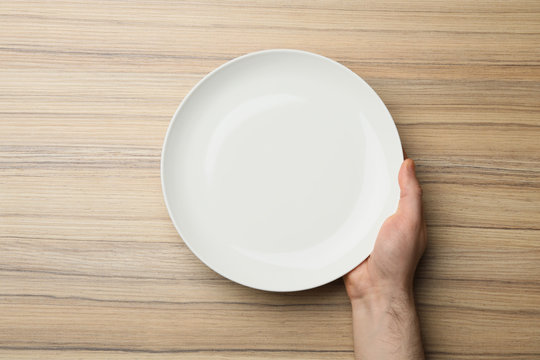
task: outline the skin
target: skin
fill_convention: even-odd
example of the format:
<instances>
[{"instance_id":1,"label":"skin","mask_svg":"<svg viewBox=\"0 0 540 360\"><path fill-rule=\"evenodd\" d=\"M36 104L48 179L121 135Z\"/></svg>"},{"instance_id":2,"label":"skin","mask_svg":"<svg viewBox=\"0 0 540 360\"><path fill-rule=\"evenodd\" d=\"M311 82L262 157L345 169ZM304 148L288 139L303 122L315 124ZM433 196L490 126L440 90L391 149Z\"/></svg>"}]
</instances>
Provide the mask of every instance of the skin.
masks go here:
<instances>
[{"instance_id":1,"label":"skin","mask_svg":"<svg viewBox=\"0 0 540 360\"><path fill-rule=\"evenodd\" d=\"M422 190L416 177L414 162L410 159L406 159L401 166L398 178L400 189L400 199L397 212L385 221L380 230L373 251L368 258L344 277L347 292L352 305L355 358L365 360L384 359L388 360L415 359L425 359L421 340L420 329L413 296L413 279L417 264L425 249L427 241L426 227L423 216L422 201Z\"/></svg>"}]
</instances>

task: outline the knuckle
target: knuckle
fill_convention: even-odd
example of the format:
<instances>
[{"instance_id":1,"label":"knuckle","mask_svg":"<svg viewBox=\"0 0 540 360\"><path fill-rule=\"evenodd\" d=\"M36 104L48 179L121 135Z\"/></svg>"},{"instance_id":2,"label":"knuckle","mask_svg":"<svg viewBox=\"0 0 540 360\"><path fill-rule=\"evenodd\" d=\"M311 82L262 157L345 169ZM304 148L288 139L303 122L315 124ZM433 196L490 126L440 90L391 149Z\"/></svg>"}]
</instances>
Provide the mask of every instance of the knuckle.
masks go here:
<instances>
[{"instance_id":1,"label":"knuckle","mask_svg":"<svg viewBox=\"0 0 540 360\"><path fill-rule=\"evenodd\" d=\"M411 189L411 192L416 196L421 198L423 195L423 191L422 187L418 184Z\"/></svg>"}]
</instances>

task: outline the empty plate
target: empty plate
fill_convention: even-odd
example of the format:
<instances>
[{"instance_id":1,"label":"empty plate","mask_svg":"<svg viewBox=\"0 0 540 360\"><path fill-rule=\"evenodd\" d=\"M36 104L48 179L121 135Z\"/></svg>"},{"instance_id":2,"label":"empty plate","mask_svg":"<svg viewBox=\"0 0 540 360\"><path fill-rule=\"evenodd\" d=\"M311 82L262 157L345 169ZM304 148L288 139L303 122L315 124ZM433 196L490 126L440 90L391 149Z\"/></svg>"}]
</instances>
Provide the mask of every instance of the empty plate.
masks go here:
<instances>
[{"instance_id":1,"label":"empty plate","mask_svg":"<svg viewBox=\"0 0 540 360\"><path fill-rule=\"evenodd\" d=\"M396 210L399 197L397 174L403 159L400 140L394 123L385 105L370 86L346 67L321 55L295 50L268 50L239 57L221 66L202 79L183 100L172 119L163 145L161 171L164 198L172 221L186 244L197 257L220 275L247 286L270 291L295 291L319 286L342 276L364 260L371 252L379 229L384 220Z\"/></svg>"}]
</instances>

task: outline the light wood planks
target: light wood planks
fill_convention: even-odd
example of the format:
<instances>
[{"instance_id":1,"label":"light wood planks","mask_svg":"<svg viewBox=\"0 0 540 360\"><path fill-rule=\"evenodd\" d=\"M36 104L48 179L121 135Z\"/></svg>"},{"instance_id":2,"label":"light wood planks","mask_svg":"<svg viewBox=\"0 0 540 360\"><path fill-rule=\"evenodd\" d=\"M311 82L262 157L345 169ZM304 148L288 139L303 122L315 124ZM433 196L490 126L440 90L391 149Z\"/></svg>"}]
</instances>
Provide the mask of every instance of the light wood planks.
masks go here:
<instances>
[{"instance_id":1,"label":"light wood planks","mask_svg":"<svg viewBox=\"0 0 540 360\"><path fill-rule=\"evenodd\" d=\"M252 51L269 48L296 48L317 52L342 62L369 82L389 106L409 156L417 160L419 176L423 183L430 244L417 273L416 293L426 350L430 359L539 359L540 349L540 1L303 1L81 2L5 2L0 8L0 358L19 359L289 359L353 359L349 307L341 280L303 293L275 294L248 289L225 280L201 264L182 243L167 216L160 190L159 158L166 127L180 100L203 75L231 58Z\"/></svg>"}]
</instances>

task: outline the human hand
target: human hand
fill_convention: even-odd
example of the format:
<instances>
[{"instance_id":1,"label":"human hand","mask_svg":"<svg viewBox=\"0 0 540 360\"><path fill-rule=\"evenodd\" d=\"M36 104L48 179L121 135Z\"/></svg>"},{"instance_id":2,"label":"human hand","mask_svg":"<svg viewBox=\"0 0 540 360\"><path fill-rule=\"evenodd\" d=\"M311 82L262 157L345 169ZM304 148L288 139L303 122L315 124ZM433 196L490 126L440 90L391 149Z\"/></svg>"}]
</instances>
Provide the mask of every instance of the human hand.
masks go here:
<instances>
[{"instance_id":1,"label":"human hand","mask_svg":"<svg viewBox=\"0 0 540 360\"><path fill-rule=\"evenodd\" d=\"M414 162L410 159L406 159L401 166L398 177L400 189L400 198L397 212L385 221L380 230L371 255L363 262L344 277L346 288L351 301L369 296L373 293L380 295L398 292L408 295L412 294L412 286L414 274L417 264L425 249L427 241L426 232L426 226L423 218L422 201L422 190L415 174Z\"/></svg>"},{"instance_id":2,"label":"human hand","mask_svg":"<svg viewBox=\"0 0 540 360\"><path fill-rule=\"evenodd\" d=\"M424 359L419 323L415 308L412 286L416 266L426 247L426 226L423 218L422 201L422 191L415 174L414 162L407 158L401 166L398 178L400 189L400 198L397 212L385 221L380 230L372 253L368 258L344 277L347 292L352 303L355 358L365 360L377 359L394 360Z\"/></svg>"}]
</instances>

